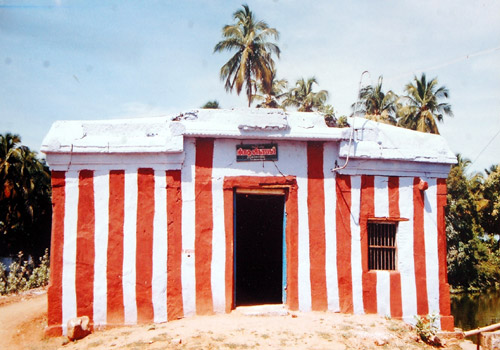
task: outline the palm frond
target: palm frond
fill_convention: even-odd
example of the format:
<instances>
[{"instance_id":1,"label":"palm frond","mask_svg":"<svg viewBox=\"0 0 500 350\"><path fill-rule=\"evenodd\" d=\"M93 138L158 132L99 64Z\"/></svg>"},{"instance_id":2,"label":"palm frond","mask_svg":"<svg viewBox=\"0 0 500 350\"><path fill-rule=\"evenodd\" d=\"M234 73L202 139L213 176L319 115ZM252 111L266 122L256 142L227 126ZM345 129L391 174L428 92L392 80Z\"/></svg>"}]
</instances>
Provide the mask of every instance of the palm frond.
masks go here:
<instances>
[{"instance_id":1,"label":"palm frond","mask_svg":"<svg viewBox=\"0 0 500 350\"><path fill-rule=\"evenodd\" d=\"M414 77L413 82L408 83L405 87L406 95L404 98L399 100L403 102L398 104L397 117L399 118L398 125L419 131L439 134L439 132L436 121L442 122L444 115L453 116L451 106L447 103L439 103L438 100L449 97L449 92L447 88L443 86L439 87L437 78L433 78L429 82L424 72L419 78Z\"/></svg>"},{"instance_id":2,"label":"palm frond","mask_svg":"<svg viewBox=\"0 0 500 350\"><path fill-rule=\"evenodd\" d=\"M241 8L234 12L233 17L235 24L223 26L223 36L225 39L216 44L214 48L214 52L230 51L237 50L236 54L222 67L220 72L221 80L225 80L225 85L226 91L232 91L235 87L239 95L244 85L250 107L256 88L256 82L252 83L253 80L257 81L262 84L265 89L269 91L272 85L272 76L271 72L274 66L272 55L276 55L279 59L280 49L276 44L268 41L269 38L279 39L279 32L274 28L270 28L266 22L261 20L256 20L248 5L243 4Z\"/></svg>"}]
</instances>

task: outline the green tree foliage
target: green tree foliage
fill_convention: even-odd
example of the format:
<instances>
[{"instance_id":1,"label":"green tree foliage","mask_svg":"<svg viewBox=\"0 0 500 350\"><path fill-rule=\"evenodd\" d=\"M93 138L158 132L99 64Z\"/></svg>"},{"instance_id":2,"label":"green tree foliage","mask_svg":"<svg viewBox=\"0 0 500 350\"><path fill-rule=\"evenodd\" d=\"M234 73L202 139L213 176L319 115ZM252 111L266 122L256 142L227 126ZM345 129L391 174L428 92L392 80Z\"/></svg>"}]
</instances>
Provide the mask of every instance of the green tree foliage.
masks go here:
<instances>
[{"instance_id":1,"label":"green tree foliage","mask_svg":"<svg viewBox=\"0 0 500 350\"><path fill-rule=\"evenodd\" d=\"M386 124L396 125L396 120L395 116L396 112L396 103L398 96L391 91L384 93L382 89L383 77L379 76L378 82L375 86L369 85L360 90L358 102L352 105L353 110L363 115L367 119L373 120L377 122L388 123Z\"/></svg>"},{"instance_id":2,"label":"green tree foliage","mask_svg":"<svg viewBox=\"0 0 500 350\"><path fill-rule=\"evenodd\" d=\"M329 95L327 90L321 90L317 92L313 92L313 85L318 84L315 77L310 77L307 81L303 78L297 80L295 86L288 91L282 105L285 107L291 106L296 107L299 112L308 112L319 111L324 107Z\"/></svg>"},{"instance_id":3,"label":"green tree foliage","mask_svg":"<svg viewBox=\"0 0 500 350\"><path fill-rule=\"evenodd\" d=\"M338 121L335 114L335 111L332 105L328 104L327 105L323 105L319 110L322 115L323 115L325 122L328 127L338 127Z\"/></svg>"},{"instance_id":4,"label":"green tree foliage","mask_svg":"<svg viewBox=\"0 0 500 350\"><path fill-rule=\"evenodd\" d=\"M204 109L219 109L220 107L219 102L216 100L212 100L214 101L209 101L204 104L201 108Z\"/></svg>"},{"instance_id":5,"label":"green tree foliage","mask_svg":"<svg viewBox=\"0 0 500 350\"><path fill-rule=\"evenodd\" d=\"M262 101L255 107L260 108L281 108L280 100L286 96L286 90L289 82L285 79L278 79L277 76L276 69L273 68L271 78L270 84L270 88L266 88L263 83L257 83L257 92L252 98L257 101Z\"/></svg>"},{"instance_id":6,"label":"green tree foliage","mask_svg":"<svg viewBox=\"0 0 500 350\"><path fill-rule=\"evenodd\" d=\"M0 136L0 256L17 254L21 250L29 255L38 256L43 255L44 249L48 247L50 242L51 208L51 193L50 172L44 161L37 158L36 153L31 151L28 147L21 145L20 136L7 133Z\"/></svg>"},{"instance_id":7,"label":"green tree foliage","mask_svg":"<svg viewBox=\"0 0 500 350\"><path fill-rule=\"evenodd\" d=\"M225 81L225 87L226 91L231 92L235 87L238 96L245 84L249 107L251 104L255 89L252 80L259 82L263 85L264 91L268 92L271 88L272 71L274 66L274 62L271 54L275 54L279 59L280 49L275 43L269 41L269 37L278 40L279 34L275 28L270 28L266 22L257 20L247 4L233 14L234 24L224 26L222 32L223 40L216 44L214 52L232 51L236 49L236 53L222 67L220 71L221 80Z\"/></svg>"},{"instance_id":8,"label":"green tree foliage","mask_svg":"<svg viewBox=\"0 0 500 350\"><path fill-rule=\"evenodd\" d=\"M414 77L414 83L408 83L405 88L407 95L401 98L397 108L398 125L407 128L418 131L439 134L436 120L442 123L444 115L453 116L451 106L447 103L440 102L441 98L449 98L449 90L444 86L438 87L438 81L436 77L428 82L424 72L420 78Z\"/></svg>"},{"instance_id":9,"label":"green tree foliage","mask_svg":"<svg viewBox=\"0 0 500 350\"><path fill-rule=\"evenodd\" d=\"M497 201L500 189L500 181L496 172L491 173L484 177L480 174L468 175L466 171L471 162L458 155L458 162L451 170L447 181L448 197L448 203L446 219L446 223L448 250L448 274L450 283L454 288L469 289L497 286L500 281L500 253L496 236L500 232L496 224L495 197Z\"/></svg>"},{"instance_id":10,"label":"green tree foliage","mask_svg":"<svg viewBox=\"0 0 500 350\"><path fill-rule=\"evenodd\" d=\"M347 116L343 115L339 117L337 121L337 127L342 128L346 127L350 127L350 124L348 122Z\"/></svg>"},{"instance_id":11,"label":"green tree foliage","mask_svg":"<svg viewBox=\"0 0 500 350\"><path fill-rule=\"evenodd\" d=\"M478 203L478 207L482 224L485 231L490 237L493 237L500 234L500 165L495 165L485 170L487 176L482 183L479 192L482 196L480 202Z\"/></svg>"},{"instance_id":12,"label":"green tree foliage","mask_svg":"<svg viewBox=\"0 0 500 350\"><path fill-rule=\"evenodd\" d=\"M470 180L466 174L466 169L470 162L458 155L458 163L451 170L447 182L447 194L448 209L446 217L446 221L448 252L448 272L449 280L452 286L466 288L477 278L476 266L478 261L474 253L474 239L483 234L479 225L477 212L474 203L473 195L470 189Z\"/></svg>"}]
</instances>

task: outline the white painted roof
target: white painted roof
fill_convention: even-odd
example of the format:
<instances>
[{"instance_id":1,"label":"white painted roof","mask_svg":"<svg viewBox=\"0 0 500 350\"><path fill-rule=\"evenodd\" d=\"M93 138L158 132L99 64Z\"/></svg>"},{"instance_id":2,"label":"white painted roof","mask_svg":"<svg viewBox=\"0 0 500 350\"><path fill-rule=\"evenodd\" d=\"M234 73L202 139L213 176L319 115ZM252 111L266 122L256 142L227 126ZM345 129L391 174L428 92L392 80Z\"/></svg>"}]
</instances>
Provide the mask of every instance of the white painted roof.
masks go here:
<instances>
[{"instance_id":1,"label":"white painted roof","mask_svg":"<svg viewBox=\"0 0 500 350\"><path fill-rule=\"evenodd\" d=\"M138 118L136 119L124 119L89 121L58 121L54 123L42 143L41 151L45 153L139 153L162 152L183 152L183 140L182 135L173 135L169 128L170 121L166 118Z\"/></svg>"},{"instance_id":2,"label":"white painted roof","mask_svg":"<svg viewBox=\"0 0 500 350\"><path fill-rule=\"evenodd\" d=\"M351 128L330 128L324 122L323 116L317 113L287 112L276 109L201 109L166 117L91 121L59 121L53 124L42 145L41 151L47 154L76 153L183 153L183 137L200 137L252 139L340 141L340 157L346 157L349 149L348 143L351 133ZM456 162L456 158L449 148L443 137L409 130L375 122L361 118L351 119L349 123L354 123L355 130L353 144L350 150L351 158L383 159L452 164Z\"/></svg>"}]
</instances>

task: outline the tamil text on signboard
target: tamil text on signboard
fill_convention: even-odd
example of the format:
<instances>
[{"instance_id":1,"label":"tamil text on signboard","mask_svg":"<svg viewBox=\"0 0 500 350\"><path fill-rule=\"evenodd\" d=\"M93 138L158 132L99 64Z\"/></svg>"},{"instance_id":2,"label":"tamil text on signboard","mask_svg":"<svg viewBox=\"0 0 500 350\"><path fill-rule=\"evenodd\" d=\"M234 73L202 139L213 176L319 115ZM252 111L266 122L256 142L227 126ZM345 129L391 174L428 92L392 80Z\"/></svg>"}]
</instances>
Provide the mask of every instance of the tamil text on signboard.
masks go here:
<instances>
[{"instance_id":1,"label":"tamil text on signboard","mask_svg":"<svg viewBox=\"0 0 500 350\"><path fill-rule=\"evenodd\" d=\"M273 161L278 160L278 148L277 144L241 144L236 146L236 157L237 161Z\"/></svg>"}]
</instances>

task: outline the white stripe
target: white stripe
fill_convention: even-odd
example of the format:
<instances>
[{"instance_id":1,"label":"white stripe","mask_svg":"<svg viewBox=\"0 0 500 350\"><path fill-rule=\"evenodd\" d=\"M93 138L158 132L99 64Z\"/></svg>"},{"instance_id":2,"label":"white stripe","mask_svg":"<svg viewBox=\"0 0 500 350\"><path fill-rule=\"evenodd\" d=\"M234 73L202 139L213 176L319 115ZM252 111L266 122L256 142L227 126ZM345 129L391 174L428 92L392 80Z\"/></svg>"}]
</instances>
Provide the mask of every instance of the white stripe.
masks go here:
<instances>
[{"instance_id":1,"label":"white stripe","mask_svg":"<svg viewBox=\"0 0 500 350\"><path fill-rule=\"evenodd\" d=\"M109 215L109 171L96 171L94 174L94 197L95 219L95 252L94 275L94 289L93 312L93 320L95 325L101 325L106 324L107 306L107 262Z\"/></svg>"},{"instance_id":2,"label":"white stripe","mask_svg":"<svg viewBox=\"0 0 500 350\"><path fill-rule=\"evenodd\" d=\"M123 255L124 253L122 284L123 282L123 292L124 312L125 324L137 324L136 285L136 234L138 187L137 170L127 170L125 173L124 218L124 223L123 232L124 236L123 247Z\"/></svg>"},{"instance_id":3,"label":"white stripe","mask_svg":"<svg viewBox=\"0 0 500 350\"><path fill-rule=\"evenodd\" d=\"M388 181L388 177L378 176L374 176L374 199L375 217L389 217L389 200Z\"/></svg>"},{"instance_id":4,"label":"white stripe","mask_svg":"<svg viewBox=\"0 0 500 350\"><path fill-rule=\"evenodd\" d=\"M351 176L351 214L350 218L351 238L351 255L352 277L353 307L354 314L363 314L364 312L363 296L362 277L361 250L360 227L359 221L360 213L361 176Z\"/></svg>"},{"instance_id":5,"label":"white stripe","mask_svg":"<svg viewBox=\"0 0 500 350\"><path fill-rule=\"evenodd\" d=\"M299 311L311 311L311 283L310 276L309 233L307 198L308 185L307 178L303 177L297 177L298 193L298 289Z\"/></svg>"},{"instance_id":6,"label":"white stripe","mask_svg":"<svg viewBox=\"0 0 500 350\"><path fill-rule=\"evenodd\" d=\"M324 148L324 160L323 164L325 205L325 264L328 310L336 312L340 312L339 297L337 267L337 259L336 254L337 250L336 243L336 193L335 174L331 171L338 151L334 143L325 143Z\"/></svg>"},{"instance_id":7,"label":"white stripe","mask_svg":"<svg viewBox=\"0 0 500 350\"><path fill-rule=\"evenodd\" d=\"M426 278L428 299L429 313L439 315L440 311L439 304L439 270L438 247L437 216L437 184L435 178L423 179L428 182L429 187L424 193L424 228L425 246L426 268Z\"/></svg>"},{"instance_id":8,"label":"white stripe","mask_svg":"<svg viewBox=\"0 0 500 350\"><path fill-rule=\"evenodd\" d=\"M390 307L390 271L376 271L377 282L376 286L377 300L377 314L384 316L391 316Z\"/></svg>"},{"instance_id":9,"label":"white stripe","mask_svg":"<svg viewBox=\"0 0 500 350\"><path fill-rule=\"evenodd\" d=\"M224 313L226 300L225 297L225 289L226 285L225 278L225 264L226 254L230 253L226 251L226 241L224 203L223 178L227 173L226 163L229 152L227 148L227 140L216 139L214 143L213 163L212 172L212 191L213 225L212 248L211 275L211 283L213 303L213 308L215 312ZM234 145L231 144L231 151L234 151Z\"/></svg>"},{"instance_id":10,"label":"white stripe","mask_svg":"<svg viewBox=\"0 0 500 350\"><path fill-rule=\"evenodd\" d=\"M214 312L225 313L225 267L226 247L224 215L224 201L222 177L214 177L212 182L213 220L212 252L211 271L211 281L213 304ZM215 142L214 155L217 150L217 142Z\"/></svg>"},{"instance_id":11,"label":"white stripe","mask_svg":"<svg viewBox=\"0 0 500 350\"><path fill-rule=\"evenodd\" d=\"M413 219L413 178L409 177L400 177L399 182L399 208L401 217L409 219L409 221L401 221L398 226L397 241L398 267L401 277L401 290L403 318L406 322L414 324L415 322L414 316L417 312L416 282L415 278L414 259Z\"/></svg>"},{"instance_id":12,"label":"white stripe","mask_svg":"<svg viewBox=\"0 0 500 350\"><path fill-rule=\"evenodd\" d=\"M382 176L374 176L374 199L375 217L389 217L389 200L388 177ZM377 282L376 286L377 300L377 313L384 316L390 316L390 275L389 271L376 271Z\"/></svg>"},{"instance_id":13,"label":"white stripe","mask_svg":"<svg viewBox=\"0 0 500 350\"><path fill-rule=\"evenodd\" d=\"M76 290L75 284L76 262L76 247L77 231L78 209L79 190L78 186L79 182L79 175L78 171L67 171L65 177L65 201L64 208L65 212L64 221L63 265L62 268L62 322L63 334L66 335L67 329L67 323L69 319L76 317L77 313L76 306Z\"/></svg>"},{"instance_id":14,"label":"white stripe","mask_svg":"<svg viewBox=\"0 0 500 350\"><path fill-rule=\"evenodd\" d=\"M166 296L167 290L167 251L168 247L167 240L167 212L166 203L167 199L166 182L166 174L165 170L154 170L154 211L153 234L153 255L152 278L152 298L154 314L154 322L167 322L167 300Z\"/></svg>"},{"instance_id":15,"label":"white stripe","mask_svg":"<svg viewBox=\"0 0 500 350\"><path fill-rule=\"evenodd\" d=\"M185 159L183 165L181 176L182 206L182 249L181 272L183 307L184 315L194 315L196 310L196 298L194 242L195 244L195 196L194 192L195 160L195 148L194 139L190 139L184 141L185 153Z\"/></svg>"},{"instance_id":16,"label":"white stripe","mask_svg":"<svg viewBox=\"0 0 500 350\"><path fill-rule=\"evenodd\" d=\"M226 285L225 276L226 271L225 269L226 255L230 252L226 252L226 239L225 224L224 201L223 180L227 173L226 163L228 154L234 150L234 144L230 145L230 151L227 149L229 141L217 139L214 143L212 174L212 209L213 225L212 248L211 275L211 283L213 306L214 311L220 313L224 313L226 301L225 289Z\"/></svg>"}]
</instances>

